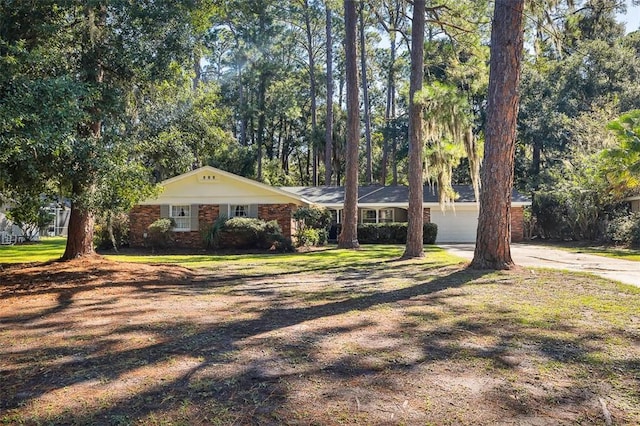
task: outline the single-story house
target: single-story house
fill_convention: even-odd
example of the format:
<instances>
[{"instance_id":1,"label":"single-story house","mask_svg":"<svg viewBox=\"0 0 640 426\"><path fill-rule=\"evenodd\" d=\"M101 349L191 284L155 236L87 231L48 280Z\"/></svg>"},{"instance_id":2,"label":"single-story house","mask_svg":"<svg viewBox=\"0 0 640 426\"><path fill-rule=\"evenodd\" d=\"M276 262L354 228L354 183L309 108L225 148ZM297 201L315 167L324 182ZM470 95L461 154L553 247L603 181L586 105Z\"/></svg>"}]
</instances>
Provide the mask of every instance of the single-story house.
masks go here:
<instances>
[{"instance_id":1,"label":"single-story house","mask_svg":"<svg viewBox=\"0 0 640 426\"><path fill-rule=\"evenodd\" d=\"M332 212L335 222L341 222L344 199L344 187L274 187L209 166L205 166L162 182L163 191L157 197L146 200L133 208L130 214L130 244L135 247L145 246L148 226L159 218L169 217L175 220L176 245L184 247L199 247L203 244L200 230L220 216L233 217L254 217L266 220L277 220L285 237L293 237L298 227L292 215L298 208L313 205L324 206ZM436 223L438 227L437 242L474 242L477 228L478 205L471 186L453 186L459 197L453 205L442 209L438 203L437 189L425 185L423 209L425 221ZM404 186L384 186L372 185L360 187L358 193L358 221L362 223L407 222L408 188ZM513 241L521 241L524 237L523 208L531 204L529 200L514 191L512 196L511 223Z\"/></svg>"}]
</instances>

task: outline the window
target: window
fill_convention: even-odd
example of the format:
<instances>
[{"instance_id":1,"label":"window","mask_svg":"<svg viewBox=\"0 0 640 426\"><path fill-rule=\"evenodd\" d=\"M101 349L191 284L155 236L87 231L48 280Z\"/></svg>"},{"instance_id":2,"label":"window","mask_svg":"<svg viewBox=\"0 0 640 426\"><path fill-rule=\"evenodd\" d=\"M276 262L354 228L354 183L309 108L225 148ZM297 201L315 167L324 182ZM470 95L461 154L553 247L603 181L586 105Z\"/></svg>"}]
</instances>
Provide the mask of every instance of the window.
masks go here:
<instances>
[{"instance_id":1,"label":"window","mask_svg":"<svg viewBox=\"0 0 640 426\"><path fill-rule=\"evenodd\" d=\"M230 208L230 217L248 217L249 215L249 206L247 205L231 205Z\"/></svg>"},{"instance_id":2,"label":"window","mask_svg":"<svg viewBox=\"0 0 640 426\"><path fill-rule=\"evenodd\" d=\"M377 217L376 210L369 209L366 209L362 210L362 223L376 223L377 221Z\"/></svg>"},{"instance_id":3,"label":"window","mask_svg":"<svg viewBox=\"0 0 640 426\"><path fill-rule=\"evenodd\" d=\"M190 231L191 217L191 210L190 205L172 205L170 212L170 217L174 220L175 224L174 230L179 231Z\"/></svg>"},{"instance_id":4,"label":"window","mask_svg":"<svg viewBox=\"0 0 640 426\"><path fill-rule=\"evenodd\" d=\"M394 221L394 213L393 209L380 209L379 212L379 223L389 223Z\"/></svg>"},{"instance_id":5,"label":"window","mask_svg":"<svg viewBox=\"0 0 640 426\"><path fill-rule=\"evenodd\" d=\"M331 218L331 223L334 224L341 223L342 210L330 210Z\"/></svg>"}]
</instances>

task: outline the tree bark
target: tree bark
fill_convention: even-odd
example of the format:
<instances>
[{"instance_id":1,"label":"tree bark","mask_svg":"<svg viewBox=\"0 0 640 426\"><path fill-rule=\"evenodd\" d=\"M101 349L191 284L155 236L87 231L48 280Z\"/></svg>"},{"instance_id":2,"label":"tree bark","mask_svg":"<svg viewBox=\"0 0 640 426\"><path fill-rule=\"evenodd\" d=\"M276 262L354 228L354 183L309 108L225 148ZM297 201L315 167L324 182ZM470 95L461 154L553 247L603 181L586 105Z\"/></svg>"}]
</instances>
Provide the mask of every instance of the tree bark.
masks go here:
<instances>
[{"instance_id":1,"label":"tree bark","mask_svg":"<svg viewBox=\"0 0 640 426\"><path fill-rule=\"evenodd\" d=\"M266 73L263 70L260 75L258 98L258 118L257 141L257 180L262 181L263 152L265 125L266 116L265 107L265 102L267 79Z\"/></svg>"},{"instance_id":2,"label":"tree bark","mask_svg":"<svg viewBox=\"0 0 640 426\"><path fill-rule=\"evenodd\" d=\"M311 98L311 119L312 125L309 150L313 153L312 178L313 186L318 186L318 149L316 141L317 117L316 81L315 78L315 59L313 53L313 44L312 31L309 13L309 7L308 0L304 0L304 16L306 33L309 67L310 96Z\"/></svg>"},{"instance_id":3,"label":"tree bark","mask_svg":"<svg viewBox=\"0 0 640 426\"><path fill-rule=\"evenodd\" d=\"M373 182L372 161L372 150L370 110L368 88L366 58L366 44L365 33L364 10L364 1L360 5L360 49L361 73L363 96L363 107L365 130L365 148L366 158L365 181L366 184L370 184Z\"/></svg>"},{"instance_id":4,"label":"tree bark","mask_svg":"<svg viewBox=\"0 0 640 426\"><path fill-rule=\"evenodd\" d=\"M356 35L357 21L356 2L352 0L344 0L345 20L345 53L347 112L347 128L345 186L344 213L341 233L338 238L338 248L358 248L359 244L357 236L357 209L358 187L358 153L360 128L359 117L359 92L358 88Z\"/></svg>"},{"instance_id":5,"label":"tree bark","mask_svg":"<svg viewBox=\"0 0 640 426\"><path fill-rule=\"evenodd\" d=\"M60 260L69 260L95 254L93 243L94 227L94 213L88 205L88 201L95 191L95 175L90 169L84 171L85 175L79 178L88 181L87 183L72 182L72 195L74 199L72 203L68 227L68 235L65 250ZM86 74L86 82L98 85L102 85L104 81L104 69L100 62L99 50L101 33L106 21L106 7L102 5L95 8L87 5L84 10L84 16L87 21L88 31L83 35L84 44L92 48L81 57L83 69ZM90 118L88 122L79 126L77 131L80 138L85 138L93 143L98 143L101 138L102 121L99 105L100 99L96 99L86 110Z\"/></svg>"},{"instance_id":6,"label":"tree bark","mask_svg":"<svg viewBox=\"0 0 640 426\"><path fill-rule=\"evenodd\" d=\"M325 156L324 160L325 166L325 186L331 186L332 178L333 122L333 68L332 45L332 19L331 10L327 2L326 9L326 63L327 71L326 88L327 92L326 99L326 116L325 139Z\"/></svg>"},{"instance_id":7,"label":"tree bark","mask_svg":"<svg viewBox=\"0 0 640 426\"><path fill-rule=\"evenodd\" d=\"M480 208L475 252L470 267L476 269L511 269L514 265L510 251L510 243L511 233L510 224L516 130L519 96L518 91L523 44L523 12L524 0L496 0L492 27L491 42L489 87L485 146L483 167L481 173L481 185Z\"/></svg>"},{"instance_id":8,"label":"tree bark","mask_svg":"<svg viewBox=\"0 0 640 426\"><path fill-rule=\"evenodd\" d=\"M95 254L93 242L94 228L95 221L93 212L88 208L84 207L81 201L72 202L68 227L68 234L64 253L60 259L65 261ZM82 188L78 184L74 184L72 190L73 194L81 198L88 196L92 189Z\"/></svg>"},{"instance_id":9,"label":"tree bark","mask_svg":"<svg viewBox=\"0 0 640 426\"><path fill-rule=\"evenodd\" d=\"M415 258L424 257L423 242L423 177L422 154L423 147L422 136L422 105L416 102L415 96L422 88L424 73L424 41L425 19L425 0L414 0L413 11L411 49L410 101L409 114L409 197L407 242L403 258Z\"/></svg>"}]
</instances>

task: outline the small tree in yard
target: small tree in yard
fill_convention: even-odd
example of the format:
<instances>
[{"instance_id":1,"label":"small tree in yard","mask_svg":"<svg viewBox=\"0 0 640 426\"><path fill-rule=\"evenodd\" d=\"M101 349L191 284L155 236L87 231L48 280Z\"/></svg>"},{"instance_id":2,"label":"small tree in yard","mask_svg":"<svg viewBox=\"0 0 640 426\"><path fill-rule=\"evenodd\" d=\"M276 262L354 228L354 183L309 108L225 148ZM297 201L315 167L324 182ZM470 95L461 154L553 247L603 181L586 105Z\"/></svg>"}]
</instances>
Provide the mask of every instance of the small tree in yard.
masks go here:
<instances>
[{"instance_id":1,"label":"small tree in yard","mask_svg":"<svg viewBox=\"0 0 640 426\"><path fill-rule=\"evenodd\" d=\"M8 218L21 229L25 241L33 241L38 235L40 230L50 224L54 217L51 213L46 210L44 200L39 196L35 196L27 194L17 194L13 199L15 206L10 209L7 213Z\"/></svg>"},{"instance_id":2,"label":"small tree in yard","mask_svg":"<svg viewBox=\"0 0 640 426\"><path fill-rule=\"evenodd\" d=\"M296 239L298 246L306 246L322 244L326 243L328 236L328 229L331 223L331 214L327 208L316 206L304 207L299 209L293 214L293 218L297 220L299 225L296 234Z\"/></svg>"}]
</instances>

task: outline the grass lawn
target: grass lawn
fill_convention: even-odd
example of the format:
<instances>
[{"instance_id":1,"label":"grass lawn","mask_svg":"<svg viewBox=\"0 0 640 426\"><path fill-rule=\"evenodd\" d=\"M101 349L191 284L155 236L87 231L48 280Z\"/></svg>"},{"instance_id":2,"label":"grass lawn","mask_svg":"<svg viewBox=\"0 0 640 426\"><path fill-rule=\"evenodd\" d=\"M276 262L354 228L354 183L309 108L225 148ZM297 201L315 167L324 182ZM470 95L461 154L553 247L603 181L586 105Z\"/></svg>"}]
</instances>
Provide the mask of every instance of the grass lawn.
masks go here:
<instances>
[{"instance_id":1,"label":"grass lawn","mask_svg":"<svg viewBox=\"0 0 640 426\"><path fill-rule=\"evenodd\" d=\"M610 418L613 424L640 424L640 289L581 274L526 269L504 272L471 271L437 247L430 247L424 260L398 261L402 246L365 246L359 251L329 249L296 254L220 256L188 255L135 256L126 254L45 265L6 265L0 276L0 424L267 424L329 425L352 424L603 424ZM14 246L12 259L22 259L29 246ZM0 264L8 262L1 247Z\"/></svg>"},{"instance_id":2,"label":"grass lawn","mask_svg":"<svg viewBox=\"0 0 640 426\"><path fill-rule=\"evenodd\" d=\"M66 238L62 237L43 237L40 242L29 243L13 245L4 245L0 246L0 264L28 263L35 262L44 262L61 257L64 252L66 242Z\"/></svg>"},{"instance_id":3,"label":"grass lawn","mask_svg":"<svg viewBox=\"0 0 640 426\"><path fill-rule=\"evenodd\" d=\"M574 252L599 255L607 257L633 261L640 261L640 250L612 247L568 247L567 249Z\"/></svg>"}]
</instances>

